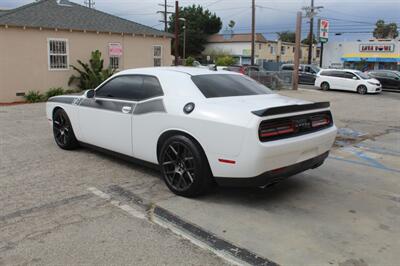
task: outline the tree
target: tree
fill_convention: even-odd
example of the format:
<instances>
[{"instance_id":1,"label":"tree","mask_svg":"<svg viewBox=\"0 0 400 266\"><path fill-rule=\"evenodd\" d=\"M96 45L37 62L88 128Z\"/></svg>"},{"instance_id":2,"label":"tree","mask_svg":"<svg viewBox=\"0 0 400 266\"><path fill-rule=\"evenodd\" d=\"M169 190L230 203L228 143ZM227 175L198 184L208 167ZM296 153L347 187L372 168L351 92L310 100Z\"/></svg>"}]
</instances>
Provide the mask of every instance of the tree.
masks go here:
<instances>
[{"instance_id":1,"label":"tree","mask_svg":"<svg viewBox=\"0 0 400 266\"><path fill-rule=\"evenodd\" d=\"M310 34L308 34L307 38L304 38L301 42L301 43L309 45L310 41ZM316 39L315 34L313 34L313 44L317 44L317 40Z\"/></svg>"},{"instance_id":2,"label":"tree","mask_svg":"<svg viewBox=\"0 0 400 266\"><path fill-rule=\"evenodd\" d=\"M295 43L295 32L287 31L284 31L280 32L275 33L278 35L278 39L281 41L286 42Z\"/></svg>"},{"instance_id":3,"label":"tree","mask_svg":"<svg viewBox=\"0 0 400 266\"><path fill-rule=\"evenodd\" d=\"M218 66L228 66L232 65L236 63L236 61L232 56L228 55L224 55L216 58L215 63Z\"/></svg>"},{"instance_id":4,"label":"tree","mask_svg":"<svg viewBox=\"0 0 400 266\"><path fill-rule=\"evenodd\" d=\"M376 25L375 30L374 28L373 36L378 39L393 39L399 36L399 33L398 28L396 23L390 23L386 24L384 20L378 20L375 25Z\"/></svg>"},{"instance_id":5,"label":"tree","mask_svg":"<svg viewBox=\"0 0 400 266\"><path fill-rule=\"evenodd\" d=\"M186 55L197 56L204 50L204 46L207 42L208 36L219 32L222 26L222 21L215 13L211 13L209 10L205 9L199 5L191 5L193 6L180 7L179 13L179 17L186 19L186 23L187 27L186 32ZM175 28L175 15L171 14L169 21L169 32L174 34ZM184 23L180 22L180 26L179 47L183 47L183 29ZM179 54L182 55L182 49L179 49Z\"/></svg>"},{"instance_id":6,"label":"tree","mask_svg":"<svg viewBox=\"0 0 400 266\"><path fill-rule=\"evenodd\" d=\"M103 66L104 61L101 57L101 52L97 50L91 53L91 59L89 60L89 64L85 63L84 64L81 60L77 60L78 64L83 68L82 70L75 66L71 65L72 68L79 73L79 76L72 75L68 82L68 86L74 83L78 83L77 85L79 89L83 90L94 89L115 72L116 71L110 68L104 69Z\"/></svg>"}]
</instances>

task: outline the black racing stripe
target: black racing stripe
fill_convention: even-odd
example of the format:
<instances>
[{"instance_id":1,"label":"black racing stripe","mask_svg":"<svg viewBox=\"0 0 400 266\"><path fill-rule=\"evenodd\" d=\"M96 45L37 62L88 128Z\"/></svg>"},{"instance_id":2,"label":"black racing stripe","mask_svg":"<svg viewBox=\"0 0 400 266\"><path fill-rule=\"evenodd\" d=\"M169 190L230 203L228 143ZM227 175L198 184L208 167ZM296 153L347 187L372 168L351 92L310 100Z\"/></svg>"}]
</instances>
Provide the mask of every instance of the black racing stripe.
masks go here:
<instances>
[{"instance_id":1,"label":"black racing stripe","mask_svg":"<svg viewBox=\"0 0 400 266\"><path fill-rule=\"evenodd\" d=\"M131 111L129 113L131 114L133 109L134 109L135 104L131 102L110 101L106 100L102 100L98 98L95 99L91 98L89 99L84 99L80 104L80 106L84 107L95 108L105 110L118 112L122 112L122 108L126 106L127 106L131 107Z\"/></svg>"},{"instance_id":2,"label":"black racing stripe","mask_svg":"<svg viewBox=\"0 0 400 266\"><path fill-rule=\"evenodd\" d=\"M162 99L157 99L153 100L141 103L138 103L136 107L135 106L134 114L137 115L149 113L154 112L166 112Z\"/></svg>"},{"instance_id":3,"label":"black racing stripe","mask_svg":"<svg viewBox=\"0 0 400 266\"><path fill-rule=\"evenodd\" d=\"M48 99L48 102L55 102L67 104L72 104L73 100L79 97L68 97L58 96L54 96L56 97L52 97Z\"/></svg>"}]
</instances>

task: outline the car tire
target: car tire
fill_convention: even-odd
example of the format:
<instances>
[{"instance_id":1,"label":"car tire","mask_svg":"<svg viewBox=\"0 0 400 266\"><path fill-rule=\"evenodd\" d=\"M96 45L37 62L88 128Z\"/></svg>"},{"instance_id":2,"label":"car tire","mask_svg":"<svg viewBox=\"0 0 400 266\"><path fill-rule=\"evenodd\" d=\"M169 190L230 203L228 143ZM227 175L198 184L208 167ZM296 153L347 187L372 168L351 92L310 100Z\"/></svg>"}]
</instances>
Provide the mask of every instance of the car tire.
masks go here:
<instances>
[{"instance_id":1,"label":"car tire","mask_svg":"<svg viewBox=\"0 0 400 266\"><path fill-rule=\"evenodd\" d=\"M328 82L322 82L320 86L322 90L327 91L330 89L330 86Z\"/></svg>"},{"instance_id":2,"label":"car tire","mask_svg":"<svg viewBox=\"0 0 400 266\"><path fill-rule=\"evenodd\" d=\"M57 109L54 114L53 117L53 133L56 144L61 148L67 150L71 150L76 148L79 147L79 143L76 138L73 130L72 125L66 112L62 109Z\"/></svg>"},{"instance_id":3,"label":"car tire","mask_svg":"<svg viewBox=\"0 0 400 266\"><path fill-rule=\"evenodd\" d=\"M367 87L365 85L361 85L357 87L357 92L362 95L368 94L367 93Z\"/></svg>"},{"instance_id":4,"label":"car tire","mask_svg":"<svg viewBox=\"0 0 400 266\"><path fill-rule=\"evenodd\" d=\"M159 163L165 183L172 192L178 195L186 197L195 197L206 193L213 183L213 177L206 157L200 145L189 137L182 135L176 135L167 139L162 145L159 156Z\"/></svg>"}]
</instances>

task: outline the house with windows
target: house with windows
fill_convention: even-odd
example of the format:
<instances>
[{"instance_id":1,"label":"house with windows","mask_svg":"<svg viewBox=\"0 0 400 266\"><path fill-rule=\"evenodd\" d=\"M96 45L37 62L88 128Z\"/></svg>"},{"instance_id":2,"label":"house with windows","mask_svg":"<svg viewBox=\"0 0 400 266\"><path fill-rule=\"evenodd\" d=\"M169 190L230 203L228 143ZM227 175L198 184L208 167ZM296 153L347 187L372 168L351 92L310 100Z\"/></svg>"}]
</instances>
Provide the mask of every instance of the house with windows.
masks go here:
<instances>
[{"instance_id":1,"label":"house with windows","mask_svg":"<svg viewBox=\"0 0 400 266\"><path fill-rule=\"evenodd\" d=\"M210 36L203 52L204 55L211 56L221 54L228 54L236 58L238 64L244 65L245 64L250 64L251 58L251 33L243 33L235 34L228 30L220 34L215 34ZM262 61L269 61L285 63L290 63L294 61L295 43L267 40L262 33L257 33L255 36L255 61L259 63ZM300 60L302 63L306 63L308 58L308 52L309 48L308 45L301 44ZM312 62L319 62L319 56L316 45L313 45Z\"/></svg>"},{"instance_id":2,"label":"house with windows","mask_svg":"<svg viewBox=\"0 0 400 266\"><path fill-rule=\"evenodd\" d=\"M77 65L77 59L88 63L92 51L99 50L104 60L104 67L111 67L118 70L141 67L160 66L168 66L172 64L171 49L171 43L172 35L138 23L115 16L65 0L41 0L10 10L1 10L0 15L0 102L11 102L23 100L22 96L30 90L45 91L52 87L62 87L67 88L69 77L77 72L71 69L70 65Z\"/></svg>"}]
</instances>

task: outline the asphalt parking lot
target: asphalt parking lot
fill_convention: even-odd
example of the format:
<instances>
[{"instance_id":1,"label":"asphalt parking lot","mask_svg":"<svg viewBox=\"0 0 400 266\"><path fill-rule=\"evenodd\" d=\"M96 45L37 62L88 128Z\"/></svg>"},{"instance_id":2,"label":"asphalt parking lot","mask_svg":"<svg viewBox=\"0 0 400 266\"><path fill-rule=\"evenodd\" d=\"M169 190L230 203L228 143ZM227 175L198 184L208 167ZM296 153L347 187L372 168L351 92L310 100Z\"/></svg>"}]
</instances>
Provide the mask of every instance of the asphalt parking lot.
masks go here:
<instances>
[{"instance_id":1,"label":"asphalt parking lot","mask_svg":"<svg viewBox=\"0 0 400 266\"><path fill-rule=\"evenodd\" d=\"M195 199L178 197L169 192L157 172L83 147L75 151L65 151L58 148L53 140L51 131L45 116L45 107L42 103L0 107L0 265L47 264L71 264L212 265L255 263L261 261L266 264L293 265L338 265L342 266L399 265L400 255L400 94L387 92L376 96L334 91L325 92L312 89L302 89L298 91L280 91L285 95L316 101L330 101L336 124L340 129L336 144L324 165L319 168L297 175L275 186L264 189L243 189L217 188L208 195ZM230 250L205 244L201 236L204 232L220 241L227 241ZM174 227L173 220L164 219L167 212L185 223Z\"/></svg>"}]
</instances>

